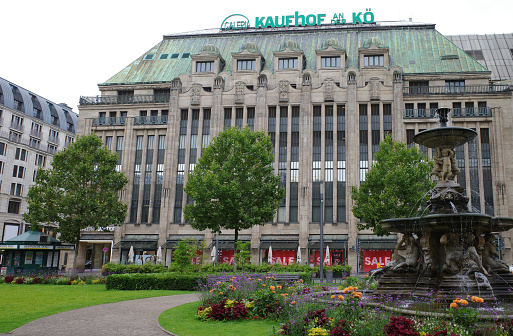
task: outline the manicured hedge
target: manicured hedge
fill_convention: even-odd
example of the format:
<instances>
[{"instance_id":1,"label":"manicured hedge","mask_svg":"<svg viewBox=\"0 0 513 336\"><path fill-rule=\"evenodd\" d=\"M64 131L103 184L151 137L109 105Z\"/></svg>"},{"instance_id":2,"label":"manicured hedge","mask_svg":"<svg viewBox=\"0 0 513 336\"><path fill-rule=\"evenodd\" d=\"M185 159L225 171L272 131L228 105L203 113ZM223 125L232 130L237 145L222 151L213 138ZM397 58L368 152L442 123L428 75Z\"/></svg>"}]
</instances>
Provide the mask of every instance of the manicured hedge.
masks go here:
<instances>
[{"instance_id":1,"label":"manicured hedge","mask_svg":"<svg viewBox=\"0 0 513 336\"><path fill-rule=\"evenodd\" d=\"M159 273L164 272L167 270L165 266L160 264L147 263L142 265L130 264L126 265L122 264L108 263L102 266L102 275L118 274L131 273Z\"/></svg>"},{"instance_id":2,"label":"manicured hedge","mask_svg":"<svg viewBox=\"0 0 513 336\"><path fill-rule=\"evenodd\" d=\"M106 282L106 289L131 290L197 290L199 285L205 282L205 278L202 274L194 273L178 274L180 273L157 273L147 274L138 273L134 274L113 274L108 276Z\"/></svg>"}]
</instances>

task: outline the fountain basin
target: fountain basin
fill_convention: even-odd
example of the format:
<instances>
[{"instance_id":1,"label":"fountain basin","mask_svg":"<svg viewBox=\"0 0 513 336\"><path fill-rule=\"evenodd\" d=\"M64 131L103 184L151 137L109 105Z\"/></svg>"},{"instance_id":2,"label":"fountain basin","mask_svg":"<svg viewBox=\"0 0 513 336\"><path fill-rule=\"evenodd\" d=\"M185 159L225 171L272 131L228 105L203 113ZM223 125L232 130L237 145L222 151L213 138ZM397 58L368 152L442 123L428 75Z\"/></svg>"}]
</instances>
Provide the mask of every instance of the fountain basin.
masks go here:
<instances>
[{"instance_id":1,"label":"fountain basin","mask_svg":"<svg viewBox=\"0 0 513 336\"><path fill-rule=\"evenodd\" d=\"M413 137L414 142L427 147L430 148L449 147L452 148L459 146L470 141L476 137L477 135L476 131L467 128L457 127L442 127L440 128L430 129L420 132Z\"/></svg>"},{"instance_id":2,"label":"fountain basin","mask_svg":"<svg viewBox=\"0 0 513 336\"><path fill-rule=\"evenodd\" d=\"M478 231L482 233L497 232L502 232L507 231L513 228L513 218L503 217L493 217L485 214L477 213L458 213L456 214L431 214L420 217L386 219L381 221L381 226L386 230L392 232L406 233L409 232L420 233L426 230L433 232L457 232L461 230L466 231Z\"/></svg>"}]
</instances>

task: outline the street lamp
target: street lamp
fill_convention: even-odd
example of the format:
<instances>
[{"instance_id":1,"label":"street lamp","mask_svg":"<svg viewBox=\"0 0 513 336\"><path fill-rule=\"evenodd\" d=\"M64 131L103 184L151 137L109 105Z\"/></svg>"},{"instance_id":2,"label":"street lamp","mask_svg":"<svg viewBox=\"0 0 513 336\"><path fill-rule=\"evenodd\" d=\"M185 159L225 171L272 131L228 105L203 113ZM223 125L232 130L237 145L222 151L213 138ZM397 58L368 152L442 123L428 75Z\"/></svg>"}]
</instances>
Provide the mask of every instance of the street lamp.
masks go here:
<instances>
[{"instance_id":1,"label":"street lamp","mask_svg":"<svg viewBox=\"0 0 513 336\"><path fill-rule=\"evenodd\" d=\"M323 182L321 179L320 184L320 236L320 282L323 283L324 277L324 268L323 270L324 262L323 254L324 248L323 234L324 216L324 211L323 190Z\"/></svg>"}]
</instances>

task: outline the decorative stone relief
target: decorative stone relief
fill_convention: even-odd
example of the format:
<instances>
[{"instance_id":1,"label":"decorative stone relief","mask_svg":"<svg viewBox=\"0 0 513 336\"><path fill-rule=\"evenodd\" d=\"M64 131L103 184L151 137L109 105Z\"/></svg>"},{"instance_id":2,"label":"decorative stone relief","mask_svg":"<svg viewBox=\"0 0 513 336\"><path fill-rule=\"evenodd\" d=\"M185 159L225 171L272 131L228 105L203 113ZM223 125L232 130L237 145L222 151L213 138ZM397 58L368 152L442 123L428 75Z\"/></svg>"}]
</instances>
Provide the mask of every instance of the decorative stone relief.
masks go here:
<instances>
[{"instance_id":1,"label":"decorative stone relief","mask_svg":"<svg viewBox=\"0 0 513 336\"><path fill-rule=\"evenodd\" d=\"M224 89L225 85L225 81L223 77L219 76L214 79L214 89Z\"/></svg>"},{"instance_id":2,"label":"decorative stone relief","mask_svg":"<svg viewBox=\"0 0 513 336\"><path fill-rule=\"evenodd\" d=\"M328 79L325 80L324 87L324 101L334 101L334 91L335 83L333 79L328 78Z\"/></svg>"},{"instance_id":3,"label":"decorative stone relief","mask_svg":"<svg viewBox=\"0 0 513 336\"><path fill-rule=\"evenodd\" d=\"M370 85L370 99L373 100L379 100L380 98L380 83L378 78L370 78L369 87Z\"/></svg>"},{"instance_id":4,"label":"decorative stone relief","mask_svg":"<svg viewBox=\"0 0 513 336\"><path fill-rule=\"evenodd\" d=\"M201 84L196 83L192 85L191 94L191 105L199 105L200 103L200 101L202 86Z\"/></svg>"},{"instance_id":5,"label":"decorative stone relief","mask_svg":"<svg viewBox=\"0 0 513 336\"><path fill-rule=\"evenodd\" d=\"M351 73L348 73L347 79L348 85L356 85L357 83L356 74L353 72L349 72Z\"/></svg>"},{"instance_id":6,"label":"decorative stone relief","mask_svg":"<svg viewBox=\"0 0 513 336\"><path fill-rule=\"evenodd\" d=\"M311 75L309 73L305 73L302 78L302 85L305 86L311 86Z\"/></svg>"},{"instance_id":7,"label":"decorative stone relief","mask_svg":"<svg viewBox=\"0 0 513 336\"><path fill-rule=\"evenodd\" d=\"M258 82L257 86L260 87L267 88L268 80L266 75L264 74L260 74L258 78Z\"/></svg>"},{"instance_id":8,"label":"decorative stone relief","mask_svg":"<svg viewBox=\"0 0 513 336\"><path fill-rule=\"evenodd\" d=\"M178 78L174 78L171 83L171 90L175 90L179 92L177 93L181 93L182 91L182 83L180 79L180 78L176 77Z\"/></svg>"},{"instance_id":9,"label":"decorative stone relief","mask_svg":"<svg viewBox=\"0 0 513 336\"><path fill-rule=\"evenodd\" d=\"M288 102L289 100L290 83L286 80L283 80L279 82L279 101L282 102Z\"/></svg>"},{"instance_id":10,"label":"decorative stone relief","mask_svg":"<svg viewBox=\"0 0 513 336\"><path fill-rule=\"evenodd\" d=\"M245 87L245 83L241 81L237 81L235 85L235 98L234 102L238 104L242 104L244 103Z\"/></svg>"}]
</instances>

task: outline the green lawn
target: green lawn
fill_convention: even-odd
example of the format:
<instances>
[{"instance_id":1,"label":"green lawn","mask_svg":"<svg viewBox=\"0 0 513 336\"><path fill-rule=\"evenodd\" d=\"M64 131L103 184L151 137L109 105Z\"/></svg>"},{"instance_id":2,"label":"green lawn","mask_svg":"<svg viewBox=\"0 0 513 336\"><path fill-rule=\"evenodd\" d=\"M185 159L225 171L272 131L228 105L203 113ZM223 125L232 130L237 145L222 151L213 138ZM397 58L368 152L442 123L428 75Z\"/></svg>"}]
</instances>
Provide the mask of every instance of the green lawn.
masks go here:
<instances>
[{"instance_id":1,"label":"green lawn","mask_svg":"<svg viewBox=\"0 0 513 336\"><path fill-rule=\"evenodd\" d=\"M159 323L165 329L179 336L224 336L228 335L233 336L244 336L248 335L255 336L267 336L272 335L273 326L276 332L280 328L280 323L266 320L254 320L232 321L227 322L219 321L212 321L206 322L198 320L195 316L197 308L199 307L199 302L193 302L167 310L159 316Z\"/></svg>"},{"instance_id":2,"label":"green lawn","mask_svg":"<svg viewBox=\"0 0 513 336\"><path fill-rule=\"evenodd\" d=\"M14 329L39 318L50 315L74 309L95 305L121 301L134 299L192 293L187 291L150 290L136 291L106 290L105 285L75 285L71 286L63 285L28 285L0 284L0 333L10 332Z\"/></svg>"}]
</instances>

